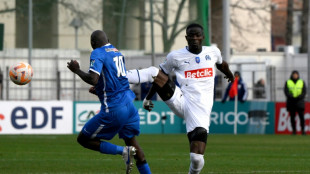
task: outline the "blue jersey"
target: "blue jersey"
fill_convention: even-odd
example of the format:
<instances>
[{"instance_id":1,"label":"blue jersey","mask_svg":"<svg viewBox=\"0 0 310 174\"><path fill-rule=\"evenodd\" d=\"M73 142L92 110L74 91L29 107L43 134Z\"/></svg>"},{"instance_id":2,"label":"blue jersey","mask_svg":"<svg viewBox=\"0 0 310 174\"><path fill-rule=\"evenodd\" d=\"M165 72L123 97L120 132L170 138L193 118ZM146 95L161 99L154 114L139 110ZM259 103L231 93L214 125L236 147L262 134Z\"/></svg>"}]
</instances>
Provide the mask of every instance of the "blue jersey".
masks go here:
<instances>
[{"instance_id":1,"label":"blue jersey","mask_svg":"<svg viewBox=\"0 0 310 174\"><path fill-rule=\"evenodd\" d=\"M135 98L135 94L130 90L128 80L126 76L126 71L124 57L112 44L107 44L102 47L93 50L90 57L90 71L97 73L99 75L99 79L97 85L95 86L97 94L101 103L101 110L107 112L111 110L117 109L118 107L123 106L130 102Z\"/></svg>"}]
</instances>

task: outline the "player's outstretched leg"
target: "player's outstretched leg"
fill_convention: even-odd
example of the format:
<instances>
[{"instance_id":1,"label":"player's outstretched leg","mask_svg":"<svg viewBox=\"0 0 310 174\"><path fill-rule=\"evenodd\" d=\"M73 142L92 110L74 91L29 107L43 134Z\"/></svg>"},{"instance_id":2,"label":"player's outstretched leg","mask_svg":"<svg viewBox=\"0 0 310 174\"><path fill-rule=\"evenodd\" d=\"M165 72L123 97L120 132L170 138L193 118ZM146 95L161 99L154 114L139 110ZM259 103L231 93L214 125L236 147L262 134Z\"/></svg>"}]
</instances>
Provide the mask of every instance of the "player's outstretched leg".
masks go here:
<instances>
[{"instance_id":1,"label":"player's outstretched leg","mask_svg":"<svg viewBox=\"0 0 310 174\"><path fill-rule=\"evenodd\" d=\"M126 165L126 174L129 174L131 171L134 163L133 162L134 155L136 155L136 148L132 146L127 146L125 147L116 145L105 141L101 141L98 139L93 139L89 138L81 132L78 137L77 140L79 144L86 148L93 150L98 151L104 154L118 155L122 155Z\"/></svg>"},{"instance_id":2,"label":"player's outstretched leg","mask_svg":"<svg viewBox=\"0 0 310 174\"><path fill-rule=\"evenodd\" d=\"M80 132L77 139L78 143L84 147L93 150L98 151L104 154L110 154L115 155L117 154L122 155L124 150L124 148L123 146L119 146L105 141L100 141L99 139L95 138L90 138L87 136L82 132Z\"/></svg>"},{"instance_id":3,"label":"player's outstretched leg","mask_svg":"<svg viewBox=\"0 0 310 174\"><path fill-rule=\"evenodd\" d=\"M159 72L159 69L153 66L151 66L151 67L138 70L139 69L128 70L127 73L126 77L128 78L129 83L134 84L136 84L148 82L153 82Z\"/></svg>"},{"instance_id":4,"label":"player's outstretched leg","mask_svg":"<svg viewBox=\"0 0 310 174\"><path fill-rule=\"evenodd\" d=\"M151 171L149 166L145 158L145 157L144 153L142 149L139 145L135 138L135 137L131 138L125 138L124 140L127 146L132 146L136 148L136 155L135 153L134 157L136 161L136 165L138 169L140 174L151 174Z\"/></svg>"}]
</instances>

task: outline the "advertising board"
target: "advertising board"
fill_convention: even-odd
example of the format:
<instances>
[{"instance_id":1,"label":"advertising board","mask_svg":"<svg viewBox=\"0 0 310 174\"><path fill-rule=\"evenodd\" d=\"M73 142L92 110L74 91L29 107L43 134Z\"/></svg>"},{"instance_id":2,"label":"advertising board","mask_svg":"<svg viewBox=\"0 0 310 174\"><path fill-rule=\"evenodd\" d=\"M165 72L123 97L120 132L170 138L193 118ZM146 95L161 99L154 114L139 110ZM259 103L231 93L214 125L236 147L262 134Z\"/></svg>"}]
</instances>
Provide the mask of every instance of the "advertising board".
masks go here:
<instances>
[{"instance_id":1,"label":"advertising board","mask_svg":"<svg viewBox=\"0 0 310 174\"><path fill-rule=\"evenodd\" d=\"M72 101L9 101L0 101L0 134L68 134L72 133L72 127L73 123L72 114Z\"/></svg>"}]
</instances>

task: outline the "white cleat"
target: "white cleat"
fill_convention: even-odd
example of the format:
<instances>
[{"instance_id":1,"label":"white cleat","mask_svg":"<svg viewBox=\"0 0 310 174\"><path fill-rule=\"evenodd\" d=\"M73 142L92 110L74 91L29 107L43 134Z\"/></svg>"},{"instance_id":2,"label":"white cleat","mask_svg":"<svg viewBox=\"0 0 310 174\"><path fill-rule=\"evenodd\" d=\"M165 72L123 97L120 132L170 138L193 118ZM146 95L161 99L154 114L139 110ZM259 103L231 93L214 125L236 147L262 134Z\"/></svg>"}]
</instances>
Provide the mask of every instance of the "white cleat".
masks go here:
<instances>
[{"instance_id":1,"label":"white cleat","mask_svg":"<svg viewBox=\"0 0 310 174\"><path fill-rule=\"evenodd\" d=\"M136 148L132 146L125 146L123 152L122 157L123 155L123 160L125 161L126 167L126 174L129 174L132 170L134 164L133 161L134 155L136 155Z\"/></svg>"}]
</instances>

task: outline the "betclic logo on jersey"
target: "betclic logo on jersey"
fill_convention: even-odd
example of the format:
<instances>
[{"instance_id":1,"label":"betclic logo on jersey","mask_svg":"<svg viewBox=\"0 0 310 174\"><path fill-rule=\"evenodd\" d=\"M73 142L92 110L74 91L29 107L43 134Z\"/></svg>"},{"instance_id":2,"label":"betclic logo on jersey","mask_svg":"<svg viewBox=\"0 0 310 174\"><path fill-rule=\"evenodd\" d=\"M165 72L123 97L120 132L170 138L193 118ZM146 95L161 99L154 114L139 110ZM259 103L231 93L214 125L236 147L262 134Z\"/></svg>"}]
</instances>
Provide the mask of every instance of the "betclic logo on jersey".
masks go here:
<instances>
[{"instance_id":1,"label":"betclic logo on jersey","mask_svg":"<svg viewBox=\"0 0 310 174\"><path fill-rule=\"evenodd\" d=\"M212 77L213 75L213 69L211 68L202 68L204 69L200 69L185 71L185 78L197 78Z\"/></svg>"}]
</instances>

